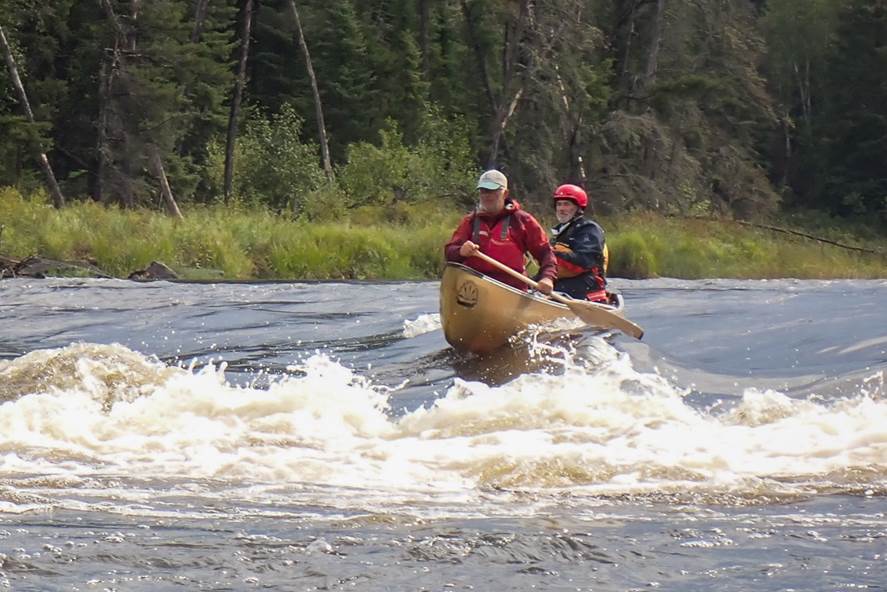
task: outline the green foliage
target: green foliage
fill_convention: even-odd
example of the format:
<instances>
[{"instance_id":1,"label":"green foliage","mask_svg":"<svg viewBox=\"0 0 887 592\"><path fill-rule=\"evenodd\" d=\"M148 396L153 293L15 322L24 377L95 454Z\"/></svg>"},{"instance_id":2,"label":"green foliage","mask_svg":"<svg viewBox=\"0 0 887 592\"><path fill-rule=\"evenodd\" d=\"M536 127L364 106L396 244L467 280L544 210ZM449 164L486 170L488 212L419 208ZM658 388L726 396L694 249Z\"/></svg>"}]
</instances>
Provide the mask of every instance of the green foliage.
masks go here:
<instances>
[{"instance_id":1,"label":"green foliage","mask_svg":"<svg viewBox=\"0 0 887 592\"><path fill-rule=\"evenodd\" d=\"M346 165L339 170L337 177L352 204L360 204L386 202L416 194L420 187L419 183L409 174L416 169L417 155L404 145L402 137L394 123L390 122L392 129L380 131L381 145L377 146L364 142L354 144L349 147Z\"/></svg>"},{"instance_id":2,"label":"green foliage","mask_svg":"<svg viewBox=\"0 0 887 592\"><path fill-rule=\"evenodd\" d=\"M53 147L52 126L45 118L51 116L54 102L66 87L62 81L50 79L42 79L40 75L47 69L46 61L52 59L54 51L58 50L59 38L67 33L54 26L55 9L64 14L67 3L61 2L57 7L51 8L38 3L24 0L9 0L1 11L0 24L4 26L4 32L19 76L31 97L30 104L37 120L33 123L29 122L12 83L12 76L7 67L5 54L0 61L0 140L0 184L14 184L28 192L35 187L36 174L30 174L37 169L38 162L35 156L38 151L48 151ZM29 31L30 27L36 28L44 44L39 54L29 53L27 44L37 35ZM53 100L44 102L43 97ZM31 79L31 74L36 74L35 79Z\"/></svg>"},{"instance_id":3,"label":"green foliage","mask_svg":"<svg viewBox=\"0 0 887 592\"><path fill-rule=\"evenodd\" d=\"M250 55L250 75L247 81L247 95L252 103L260 105L270 112L275 112L285 103L298 104L300 113L306 116L312 112L311 90L298 44L296 28L286 0L263 1L253 16L252 39ZM314 40L314 27L311 23L311 11L304 1L298 1L298 5L312 55L315 53ZM312 121L308 120L310 131L316 136Z\"/></svg>"},{"instance_id":4,"label":"green foliage","mask_svg":"<svg viewBox=\"0 0 887 592\"><path fill-rule=\"evenodd\" d=\"M325 118L330 137L330 146L334 156L339 159L343 158L349 145L374 136L383 123L384 115L378 110L382 103L378 88L378 77L372 54L369 50L367 37L352 0L338 0L334 2L325 2L318 8L317 25L314 29L312 48L315 68L321 83L320 91L325 109Z\"/></svg>"},{"instance_id":5,"label":"green foliage","mask_svg":"<svg viewBox=\"0 0 887 592\"><path fill-rule=\"evenodd\" d=\"M669 218L644 213L602 221L608 230L607 239L610 255L610 276L637 278L662 276L693 279L719 277L724 278L852 278L883 277L887 264L887 251L883 239L861 244L852 235L852 226L820 227L821 219L809 215L793 217L790 221L803 223L811 234L850 245L878 251L885 255L864 255L796 236L768 231L760 228L741 226L729 221Z\"/></svg>"},{"instance_id":6,"label":"green foliage","mask_svg":"<svg viewBox=\"0 0 887 592\"><path fill-rule=\"evenodd\" d=\"M407 142L414 145L420 138L422 122L428 108L430 85L423 76L421 54L412 31L402 30L395 34L390 46L389 59L385 60L383 74L380 79L382 96L385 103L384 109L397 123L399 129L403 130Z\"/></svg>"},{"instance_id":7,"label":"green foliage","mask_svg":"<svg viewBox=\"0 0 887 592\"><path fill-rule=\"evenodd\" d=\"M724 213L746 219L772 213L780 204L816 206L850 219L862 216L887 224L885 69L883 0L792 0L695 2L690 0L659 2L560 0L526 3L509 0L426 1L404 0L299 0L299 9L318 84L338 179L328 183L319 173L315 104L287 0L265 0L255 5L245 100L252 108L236 142L235 201L250 208L290 211L308 221L334 220L365 204L386 208L428 197L441 197L454 206L470 199L471 176L493 161L509 174L517 196L529 206L544 204L553 186L566 181L587 184L601 213L651 209L666 213ZM29 190L43 181L33 150L44 146L65 192L115 202L156 207L159 181L149 158L158 151L178 202L211 202L219 193L221 167L243 4L234 0L211 1L201 36L195 37L194 1L109 2L124 30L120 35L100 2L3 0L0 15L38 122L26 123L4 67L0 69L0 182ZM500 133L497 154L492 158L493 136Z\"/></svg>"},{"instance_id":8,"label":"green foliage","mask_svg":"<svg viewBox=\"0 0 887 592\"><path fill-rule=\"evenodd\" d=\"M350 146L347 163L339 168L337 176L343 191L348 196L350 205L381 204L430 198L445 197L457 203L469 199L471 184L477 170L473 165L464 124L458 119L446 121L438 110L429 108L422 123L421 139L416 146L407 146L395 122L389 121L388 127L380 132L381 142L378 146L366 142Z\"/></svg>"},{"instance_id":9,"label":"green foliage","mask_svg":"<svg viewBox=\"0 0 887 592\"><path fill-rule=\"evenodd\" d=\"M654 249L647 238L638 231L630 231L623 234L608 236L607 242L610 253L608 275L629 278L640 278L655 277L659 275L659 268Z\"/></svg>"},{"instance_id":10,"label":"green foliage","mask_svg":"<svg viewBox=\"0 0 887 592\"><path fill-rule=\"evenodd\" d=\"M229 2L213 7L202 42L194 44L190 40L193 24L190 20L191 5L177 0L164 0L144 4L139 15L136 34L142 59L127 61L121 87L129 93L120 106L125 112L123 123L127 136L124 157L130 161L124 167L131 170L154 145L160 150L173 188L179 195L190 196L196 187L197 173L191 163L193 159L202 159L202 147L209 138L223 129L227 119L227 110L223 104L233 78L227 66L231 43L219 34L219 27L233 16ZM190 154L182 154L182 146L194 147ZM155 179L150 179L151 186L155 186Z\"/></svg>"},{"instance_id":11,"label":"green foliage","mask_svg":"<svg viewBox=\"0 0 887 592\"><path fill-rule=\"evenodd\" d=\"M311 220L333 220L341 217L348 209L364 205L396 206L399 202L415 202L430 198L440 198L449 203L459 204L471 199L471 184L476 174L465 124L458 118L446 119L439 109L429 107L420 123L420 139L414 146L407 145L395 122L389 120L389 127L381 131L379 145L363 142L350 146L347 162L337 167L336 182L328 183L324 178L318 159L319 150L315 143L300 141L302 122L291 106L285 105L280 112L266 118L253 111L236 146L235 158L234 193L237 201L246 205L258 205L276 210L290 210ZM209 145L207 184L216 194L220 194L224 167L224 144L219 139Z\"/></svg>"},{"instance_id":12,"label":"green foliage","mask_svg":"<svg viewBox=\"0 0 887 592\"><path fill-rule=\"evenodd\" d=\"M44 149L56 144L60 150L49 155L57 176L66 188L95 189L103 182L107 199L124 195L151 204L158 182L149 161L154 147L160 151L169 180L179 198L193 193L198 176L194 163L202 160L208 138L225 124L223 101L230 83L228 25L233 1L212 2L202 40L193 44L190 39L192 3L179 0L159 0L139 5L138 19L130 19L128 3L109 2L124 30L125 51L113 60L111 49L118 34L101 3L62 2L41 3L28 0L10 0L5 20L13 26L21 49L18 64L35 116L42 127ZM97 141L99 130L105 130L110 140L103 148L106 155L104 177L99 180ZM24 149L23 140L13 133L0 141L0 156L9 155L11 145ZM99 91L106 74L111 76L110 91L104 99ZM7 111L0 97L0 118ZM5 95L7 87L5 76L0 76Z\"/></svg>"},{"instance_id":13,"label":"green foliage","mask_svg":"<svg viewBox=\"0 0 887 592\"><path fill-rule=\"evenodd\" d=\"M345 218L350 206L350 201L346 199L337 182L323 184L317 189L307 194L300 214L308 221L333 221Z\"/></svg>"},{"instance_id":14,"label":"green foliage","mask_svg":"<svg viewBox=\"0 0 887 592\"><path fill-rule=\"evenodd\" d=\"M839 4L837 0L769 0L761 20L762 31L767 43L767 64L769 80L784 108L794 116L802 117L809 126L809 114L805 110L805 102L817 102L824 83L824 69L827 57L830 38L837 22L837 9Z\"/></svg>"},{"instance_id":15,"label":"green foliage","mask_svg":"<svg viewBox=\"0 0 887 592\"><path fill-rule=\"evenodd\" d=\"M39 150L44 150L51 147L51 141L49 137L50 125L44 122L29 123L25 117L13 115L4 115L0 112L0 136L5 137L7 142L0 144L0 183L17 185L27 192L35 186L28 182L29 178L34 179L35 174L28 175L29 170L23 167L25 163L36 163L35 153Z\"/></svg>"},{"instance_id":16,"label":"green foliage","mask_svg":"<svg viewBox=\"0 0 887 592\"><path fill-rule=\"evenodd\" d=\"M442 247L456 221L452 213L442 213L442 208L413 205L403 219L418 226L410 228L379 215L371 222L358 218L355 225L345 219L324 223L301 221L235 206L228 207L220 205L190 208L186 219L181 221L145 210L124 210L91 202L78 202L60 211L53 209L42 193L26 199L15 189L0 188L0 218L6 221L0 240L0 253L15 257L34 255L69 261L88 259L110 274L122 277L159 259L189 278L215 277L233 279L264 278L287 279L419 279L436 276L442 263Z\"/></svg>"},{"instance_id":17,"label":"green foliage","mask_svg":"<svg viewBox=\"0 0 887 592\"><path fill-rule=\"evenodd\" d=\"M529 27L520 45L511 49L518 53L516 69L511 84L500 91L500 101L510 101L519 87L525 99L514 105L515 111L505 129L508 171L519 183L518 188L525 203L548 206L547 199L537 197L540 193L546 197L559 183L570 182L586 185L586 164L593 159L592 144L598 131L597 127L606 116L614 91L613 61L606 51L607 40L604 32L585 6L585 2L557 1L540 5L533 20L523 26ZM508 44L509 33L499 27L502 39L491 36L484 38L489 42ZM502 15L512 22L511 27L517 27L514 13ZM493 31L497 31L497 23L482 19ZM507 102L500 108L512 108ZM494 45L494 53L502 50ZM576 15L565 19L564 14ZM491 59L491 65L500 61Z\"/></svg>"},{"instance_id":18,"label":"green foliage","mask_svg":"<svg viewBox=\"0 0 887 592\"><path fill-rule=\"evenodd\" d=\"M302 211L309 194L319 188L324 181L324 175L319 163L319 149L315 143L300 141L302 120L291 105L284 105L279 112L266 118L254 110L244 125L244 130L236 145L234 164L234 180L233 193L236 199L246 204L257 205L278 210ZM215 194L221 195L224 176L225 147L223 139L219 138L209 145L208 160L209 183Z\"/></svg>"},{"instance_id":19,"label":"green foliage","mask_svg":"<svg viewBox=\"0 0 887 592\"><path fill-rule=\"evenodd\" d=\"M67 261L91 260L110 274L123 277L159 259L187 278L350 279L418 280L439 278L443 263L443 247L458 222L458 213L437 201L356 208L345 216L326 222L297 220L239 206L198 206L190 208L184 221L145 210L124 210L91 202L78 202L60 211L52 208L42 192L24 199L17 190L0 188L0 216L5 226L0 239L0 254L16 257L36 255ZM610 254L609 277L788 277L811 278L848 277L884 277L887 272L887 258L848 251L806 239L725 222L665 218L646 213L601 220L607 231ZM853 228L832 221L806 218L826 237L887 253L884 239L850 243Z\"/></svg>"},{"instance_id":20,"label":"green foliage","mask_svg":"<svg viewBox=\"0 0 887 592\"><path fill-rule=\"evenodd\" d=\"M881 219L883 226L887 230L887 169L883 166L887 159L887 92L882 73L887 70L887 5L877 0L851 0L843 4L827 73L829 83L818 125L824 170L820 172L823 181L817 197L819 202L835 212L850 215L868 214Z\"/></svg>"},{"instance_id":21,"label":"green foliage","mask_svg":"<svg viewBox=\"0 0 887 592\"><path fill-rule=\"evenodd\" d=\"M778 121L768 89L758 67L765 49L751 3L734 1L700 3L678 0L666 3L660 15L658 3L615 2L600 21L613 51L612 57L618 72L613 99L596 139L596 168L589 184L608 212L632 208L653 209L665 213L683 213L700 208L745 217L762 215L776 210L780 199L767 176L769 168L762 154L767 150Z\"/></svg>"}]
</instances>

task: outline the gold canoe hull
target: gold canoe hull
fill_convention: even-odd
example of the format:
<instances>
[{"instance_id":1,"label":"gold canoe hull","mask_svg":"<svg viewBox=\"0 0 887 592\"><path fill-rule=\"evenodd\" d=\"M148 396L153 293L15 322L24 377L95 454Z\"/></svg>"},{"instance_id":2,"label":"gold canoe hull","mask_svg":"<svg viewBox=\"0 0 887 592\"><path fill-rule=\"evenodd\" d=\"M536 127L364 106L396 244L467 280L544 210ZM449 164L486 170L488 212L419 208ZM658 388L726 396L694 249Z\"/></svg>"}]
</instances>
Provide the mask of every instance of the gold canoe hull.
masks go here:
<instances>
[{"instance_id":1,"label":"gold canoe hull","mask_svg":"<svg viewBox=\"0 0 887 592\"><path fill-rule=\"evenodd\" d=\"M576 317L567 306L514 288L457 263L447 263L440 285L440 305L441 321L446 341L458 351L482 354L491 352L504 346L512 336L531 325L542 324L566 317Z\"/></svg>"}]
</instances>

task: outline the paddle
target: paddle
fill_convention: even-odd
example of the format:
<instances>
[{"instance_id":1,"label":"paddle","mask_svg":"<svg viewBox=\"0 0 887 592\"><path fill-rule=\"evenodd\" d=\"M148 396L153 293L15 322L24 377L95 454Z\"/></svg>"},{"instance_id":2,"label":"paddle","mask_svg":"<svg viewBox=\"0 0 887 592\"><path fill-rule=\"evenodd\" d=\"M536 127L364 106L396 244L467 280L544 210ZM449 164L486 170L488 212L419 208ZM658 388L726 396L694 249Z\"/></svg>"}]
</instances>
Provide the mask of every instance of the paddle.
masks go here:
<instances>
[{"instance_id":1,"label":"paddle","mask_svg":"<svg viewBox=\"0 0 887 592\"><path fill-rule=\"evenodd\" d=\"M616 328L633 337L641 339L644 333L641 327L604 306L596 303L574 299L553 291L548 297L565 305L586 323L593 326L608 328ZM496 260L478 251L474 255L534 288L538 288L538 283L530 278L516 271Z\"/></svg>"}]
</instances>

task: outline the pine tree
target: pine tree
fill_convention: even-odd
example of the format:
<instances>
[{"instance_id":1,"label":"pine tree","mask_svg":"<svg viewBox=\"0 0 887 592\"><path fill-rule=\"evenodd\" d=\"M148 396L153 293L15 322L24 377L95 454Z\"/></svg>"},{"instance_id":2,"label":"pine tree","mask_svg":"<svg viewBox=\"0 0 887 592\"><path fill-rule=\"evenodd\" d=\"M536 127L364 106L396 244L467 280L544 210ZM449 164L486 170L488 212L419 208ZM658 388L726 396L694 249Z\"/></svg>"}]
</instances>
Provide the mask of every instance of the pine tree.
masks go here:
<instances>
[{"instance_id":1,"label":"pine tree","mask_svg":"<svg viewBox=\"0 0 887 592\"><path fill-rule=\"evenodd\" d=\"M236 12L236 1L230 0L203 1L202 25L197 39L192 39L183 47L187 53L184 69L183 86L190 122L178 145L179 154L199 163L205 158L208 142L225 127L225 104L233 75L230 57L235 46L230 35ZM189 13L186 17L186 23L193 26L198 15Z\"/></svg>"},{"instance_id":2,"label":"pine tree","mask_svg":"<svg viewBox=\"0 0 887 592\"><path fill-rule=\"evenodd\" d=\"M820 121L816 128L822 148L818 162L822 173L817 202L837 213L879 215L883 224L887 224L887 91L883 76L887 69L887 4L882 0L849 0L841 12L827 71L828 84Z\"/></svg>"},{"instance_id":3,"label":"pine tree","mask_svg":"<svg viewBox=\"0 0 887 592\"><path fill-rule=\"evenodd\" d=\"M813 126L814 116L821 106L821 101L825 88L826 61L833 32L837 24L838 0L770 0L761 21L763 32L767 42L766 69L769 85L779 108L780 130L771 153L771 167L774 179L782 190L791 189L800 194L810 194L809 175L791 174L804 166L803 157L813 152L817 143Z\"/></svg>"},{"instance_id":4,"label":"pine tree","mask_svg":"<svg viewBox=\"0 0 887 592\"><path fill-rule=\"evenodd\" d=\"M46 4L32 0L6 0L0 12L0 25L5 26L10 34L10 42L19 74L27 86L27 92L34 119L33 123L23 114L21 102L14 92L9 73L5 63L0 64L0 183L19 184L25 181L25 189L32 187L36 181L26 180L32 176L28 169L37 165L29 156L38 147L48 148L55 172L62 178L71 166L71 159L66 156L63 146L62 136L68 134L79 118L71 118L66 109L78 80L69 81L64 70L69 60L69 51L72 35L67 23L67 16L73 4L70 0ZM67 126L59 126L58 122L66 122Z\"/></svg>"},{"instance_id":5,"label":"pine tree","mask_svg":"<svg viewBox=\"0 0 887 592\"><path fill-rule=\"evenodd\" d=\"M156 191L158 179L142 171L155 171L153 153L160 154L172 187L180 194L190 195L199 180L193 164L193 156L200 157L205 139L218 130L224 111L221 103L226 82L230 80L227 62L228 45L221 36L220 18L231 14L225 11L214 12L201 42L192 43L193 21L190 2L178 0L157 0L143 4L136 2L126 5L103 0L106 8L106 22L109 28L106 57L102 67L104 92L100 100L103 111L100 115L99 134L107 143L99 142L104 165L100 169L100 187L106 187L112 194L104 197L119 200L128 205L151 200Z\"/></svg>"},{"instance_id":6,"label":"pine tree","mask_svg":"<svg viewBox=\"0 0 887 592\"><path fill-rule=\"evenodd\" d=\"M14 88L21 107L29 123L35 124L34 115L25 89L20 77L12 47L6 36L3 26L0 24L0 52L3 56ZM54 172L42 146L38 145L32 151L37 158L40 166L43 170L46 182L56 208L60 208L64 205L65 200L57 182Z\"/></svg>"},{"instance_id":7,"label":"pine tree","mask_svg":"<svg viewBox=\"0 0 887 592\"><path fill-rule=\"evenodd\" d=\"M326 26L321 30L314 29L318 40L313 44L317 51L315 63L324 105L328 108L326 113L330 136L330 147L334 156L342 159L349 144L367 138L374 138L385 121L377 84L377 77L369 51L368 42L351 0L340 0L320 8L320 16Z\"/></svg>"},{"instance_id":8,"label":"pine tree","mask_svg":"<svg viewBox=\"0 0 887 592\"><path fill-rule=\"evenodd\" d=\"M258 105L266 112L277 113L284 104L296 104L303 113L310 113L312 108L310 84L301 59L294 25L286 0L265 0L257 4L254 16L253 33L250 55L250 75L246 91L251 103ZM319 27L323 27L323 23L313 17L316 11L310 2L300 2L299 7L306 35L311 42L312 58L316 52L313 41ZM313 132L314 121L306 120L306 127ZM325 81L320 80L321 87Z\"/></svg>"}]
</instances>

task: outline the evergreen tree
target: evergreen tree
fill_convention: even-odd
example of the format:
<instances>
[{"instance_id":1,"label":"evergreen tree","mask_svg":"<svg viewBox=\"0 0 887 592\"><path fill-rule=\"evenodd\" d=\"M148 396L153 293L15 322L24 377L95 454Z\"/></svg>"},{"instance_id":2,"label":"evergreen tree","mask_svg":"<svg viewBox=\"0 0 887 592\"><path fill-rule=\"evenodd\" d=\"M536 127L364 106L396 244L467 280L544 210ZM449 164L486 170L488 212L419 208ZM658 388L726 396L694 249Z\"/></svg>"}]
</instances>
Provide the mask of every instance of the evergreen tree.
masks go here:
<instances>
[{"instance_id":1,"label":"evergreen tree","mask_svg":"<svg viewBox=\"0 0 887 592\"><path fill-rule=\"evenodd\" d=\"M19 184L24 181L27 190L36 184L34 172L36 164L29 155L39 146L50 148L60 145L59 136L70 133L72 125L80 118L74 118L65 126L55 126L56 121L67 121L64 108L79 80L68 81L65 69L70 60L71 32L67 24L67 16L74 2L66 1L46 4L32 0L6 0L0 13L0 24L15 35L9 39L19 74L27 88L28 97L35 119L32 124L22 113L22 105L14 92L5 61L0 68L0 139L0 183ZM60 151L54 151L51 156L57 173L64 175L69 166L69 159L59 159Z\"/></svg>"},{"instance_id":2,"label":"evergreen tree","mask_svg":"<svg viewBox=\"0 0 887 592\"><path fill-rule=\"evenodd\" d=\"M880 215L882 223L887 224L887 101L887 86L884 82L884 74L887 70L887 4L882 0L849 0L842 8L827 71L827 88L824 104L817 128L821 150L818 169L822 174L816 202L838 214L857 214Z\"/></svg>"},{"instance_id":3,"label":"evergreen tree","mask_svg":"<svg viewBox=\"0 0 887 592\"><path fill-rule=\"evenodd\" d=\"M446 159L465 165L463 137L470 137L477 166L493 164L507 169L521 198L546 203L552 185L564 181L585 182L602 209L651 208L680 212L720 212L742 216L772 211L780 198L766 174L798 204L822 207L843 215L884 213L887 118L884 0L771 0L767 2L662 0L298 0L302 26L311 55L335 163L360 169L348 161L349 147L357 147L367 175L378 162L394 163L397 155L409 155L409 170L397 166L380 194L419 196L430 181L408 190L401 181L424 166L460 183ZM27 89L35 121L23 117L6 69L0 69L0 183L41 184L33 147L44 146L65 192L129 204L154 204L160 185L155 163L158 156L176 194L212 198L218 141L225 128L239 32L236 0L54 0L0 0L0 25L13 33L11 51ZM291 168L274 174L311 192L317 180L300 167L318 135L315 102L287 0L257 0L244 98L255 121L286 122ZM243 180L239 191L255 202L279 208L302 206L303 196L273 189L261 176ZM265 134L252 154L270 155L282 136ZM458 139L451 147L439 138Z\"/></svg>"},{"instance_id":4,"label":"evergreen tree","mask_svg":"<svg viewBox=\"0 0 887 592\"><path fill-rule=\"evenodd\" d=\"M396 120L407 144L414 145L417 141L422 118L427 109L429 88L423 72L422 57L418 42L416 0L372 0L359 3L358 10L363 30L367 32L367 40L371 66L377 74L377 91L382 103L379 107L384 116Z\"/></svg>"},{"instance_id":5,"label":"evergreen tree","mask_svg":"<svg viewBox=\"0 0 887 592\"><path fill-rule=\"evenodd\" d=\"M215 0L206 4L199 38L183 45L187 54L181 67L184 71L183 88L190 121L178 145L179 154L201 163L205 157L208 143L226 125L224 105L233 75L231 55L234 45L231 35L232 24L237 12L235 0ZM193 27L195 15L188 13L186 24Z\"/></svg>"},{"instance_id":6,"label":"evergreen tree","mask_svg":"<svg viewBox=\"0 0 887 592\"><path fill-rule=\"evenodd\" d=\"M540 189L530 196L545 211L549 209L551 189L562 183L569 182L586 185L593 138L597 128L606 114L613 81L610 60L605 56L602 32L592 25L592 15L585 2L573 0L557 0L537 7L528 40L528 51L533 57L522 66L528 73L522 107L517 112L507 140L514 165L527 186Z\"/></svg>"},{"instance_id":7,"label":"evergreen tree","mask_svg":"<svg viewBox=\"0 0 887 592\"><path fill-rule=\"evenodd\" d=\"M309 114L312 109L310 85L300 56L292 17L284 0L265 0L258 3L254 16L253 35L250 56L250 76L247 88L247 95L251 103L259 105L268 113L277 113L284 104L296 104L300 113ZM305 22L305 30L313 55L316 53L313 38L320 22L313 18L312 2L299 2L299 9ZM306 118L306 128L313 130L312 118ZM320 80L321 87L325 81Z\"/></svg>"},{"instance_id":8,"label":"evergreen tree","mask_svg":"<svg viewBox=\"0 0 887 592\"><path fill-rule=\"evenodd\" d=\"M764 49L753 7L743 0L724 0L702 3L685 0L669 0L666 4L625 1L611 9L604 3L598 7L618 81L611 111L600 131L597 175L607 175L605 193L618 208L637 207L683 212L690 210L745 216L766 214L777 208L779 199L767 177L766 146L777 121L770 94L758 69Z\"/></svg>"},{"instance_id":9,"label":"evergreen tree","mask_svg":"<svg viewBox=\"0 0 887 592\"><path fill-rule=\"evenodd\" d=\"M375 138L384 121L384 111L378 87L378 79L369 50L368 42L354 6L351 0L339 0L335 2L327 2L315 13L324 25L313 29L313 55L330 138L330 149L335 159L343 160L348 144L367 138Z\"/></svg>"},{"instance_id":10,"label":"evergreen tree","mask_svg":"<svg viewBox=\"0 0 887 592\"><path fill-rule=\"evenodd\" d=\"M161 156L172 186L178 193L188 195L193 192L198 180L197 172L192 165L192 154L200 155L204 147L195 146L192 142L202 142L219 128L224 119L222 100L230 75L227 62L229 47L219 34L220 23L212 19L201 42L192 43L193 17L190 3L179 0L157 0L146 4L117 5L106 0L106 19L112 29L107 42L109 59L104 65L106 93L102 100L103 117L100 132L108 139L103 149L106 153L107 175L102 180L111 192L110 199L119 199L125 203L150 200L157 182L153 174L142 174L155 168L149 164L155 151ZM130 11L121 13L120 7Z\"/></svg>"},{"instance_id":11,"label":"evergreen tree","mask_svg":"<svg viewBox=\"0 0 887 592\"><path fill-rule=\"evenodd\" d=\"M790 199L789 206L809 198L813 188L811 177L803 172L811 163L810 157L815 153L818 142L813 124L825 90L825 69L831 38L837 23L837 10L840 0L771 0L767 5L761 23L767 44L766 69L769 87L773 92L779 114L779 132L775 133L770 154L772 177L788 198L799 196L801 200Z\"/></svg>"}]
</instances>

